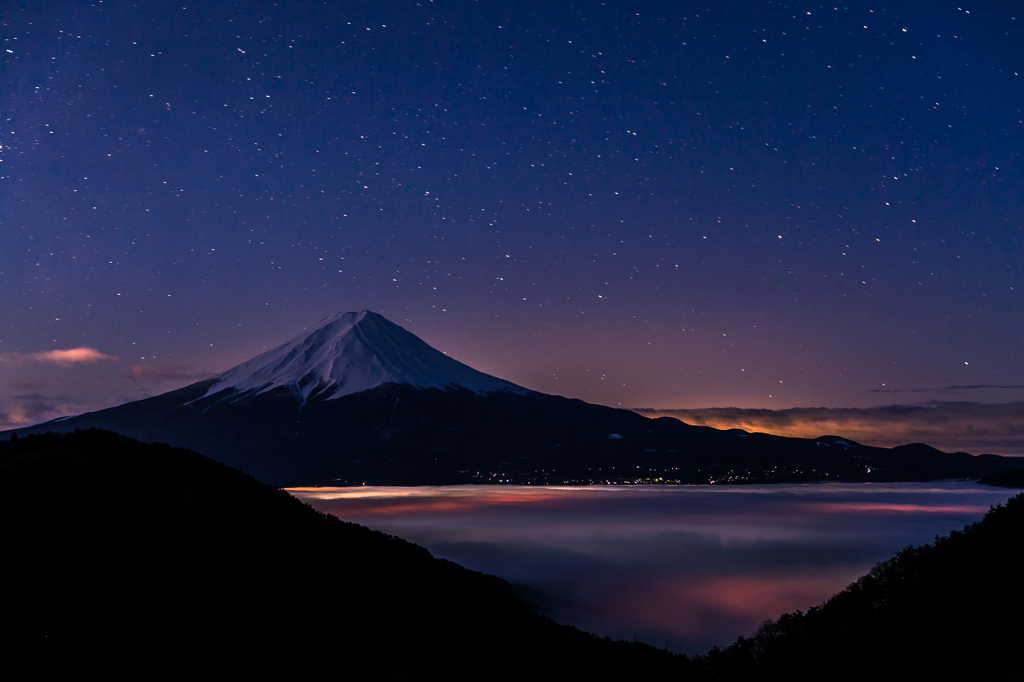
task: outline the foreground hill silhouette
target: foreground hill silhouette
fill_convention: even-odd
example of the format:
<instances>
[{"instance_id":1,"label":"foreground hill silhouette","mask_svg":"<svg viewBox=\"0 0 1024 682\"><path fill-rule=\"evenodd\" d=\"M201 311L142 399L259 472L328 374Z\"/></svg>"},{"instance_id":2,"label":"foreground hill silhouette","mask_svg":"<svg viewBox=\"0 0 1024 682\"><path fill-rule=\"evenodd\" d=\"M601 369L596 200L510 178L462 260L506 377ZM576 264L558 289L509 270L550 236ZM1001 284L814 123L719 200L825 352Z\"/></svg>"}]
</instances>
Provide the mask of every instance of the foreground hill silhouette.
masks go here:
<instances>
[{"instance_id":1,"label":"foreground hill silhouette","mask_svg":"<svg viewBox=\"0 0 1024 682\"><path fill-rule=\"evenodd\" d=\"M1024 641L1024 494L990 510L982 520L923 546L911 546L883 562L821 606L765 622L751 638L742 638L724 650L715 649L698 662L717 679L765 679L1020 680L1024 675L1020 644Z\"/></svg>"},{"instance_id":2,"label":"foreground hill silhouette","mask_svg":"<svg viewBox=\"0 0 1024 682\"><path fill-rule=\"evenodd\" d=\"M0 539L5 553L0 569L4 593L0 647L5 667L31 665L36 677L58 669L99 667L146 676L171 669L232 674L286 670L328 671L355 679L503 679L540 678L653 679L686 677L688 659L641 644L613 642L558 624L532 610L506 582L433 557L420 546L319 513L286 493L195 453L160 444L148 445L108 432L92 430L66 434L43 434L0 442Z\"/></svg>"},{"instance_id":3,"label":"foreground hill silhouette","mask_svg":"<svg viewBox=\"0 0 1024 682\"><path fill-rule=\"evenodd\" d=\"M1003 468L1024 467L1024 458L943 452L919 443L890 449L866 446L834 436L802 439L693 426L672 418L649 419L634 412L528 390L461 364L380 315L364 311L332 315L290 340L215 377L158 396L16 430L21 435L99 427L148 442L163 442L193 450L251 473L260 480L281 487L324 485L413 485L479 483L557 484L620 483L765 483L819 481L921 481L952 478L977 479Z\"/></svg>"}]
</instances>

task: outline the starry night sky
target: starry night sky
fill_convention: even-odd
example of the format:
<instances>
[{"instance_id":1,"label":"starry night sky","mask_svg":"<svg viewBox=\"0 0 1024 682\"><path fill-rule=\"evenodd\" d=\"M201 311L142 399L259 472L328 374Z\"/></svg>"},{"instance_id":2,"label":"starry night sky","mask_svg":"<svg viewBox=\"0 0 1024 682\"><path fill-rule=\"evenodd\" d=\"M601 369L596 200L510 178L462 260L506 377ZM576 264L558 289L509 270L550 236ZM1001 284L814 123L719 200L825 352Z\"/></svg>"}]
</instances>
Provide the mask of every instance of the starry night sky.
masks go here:
<instances>
[{"instance_id":1,"label":"starry night sky","mask_svg":"<svg viewBox=\"0 0 1024 682\"><path fill-rule=\"evenodd\" d=\"M1021 307L1024 206L1024 6L1017 2L778 3L608 2L129 2L3 3L0 111L0 424L24 423L169 390L249 358L337 311L374 309L465 363L534 389L629 407L861 407L944 398L988 403L1024 400L1024 318ZM45 353L87 347L75 357Z\"/></svg>"}]
</instances>

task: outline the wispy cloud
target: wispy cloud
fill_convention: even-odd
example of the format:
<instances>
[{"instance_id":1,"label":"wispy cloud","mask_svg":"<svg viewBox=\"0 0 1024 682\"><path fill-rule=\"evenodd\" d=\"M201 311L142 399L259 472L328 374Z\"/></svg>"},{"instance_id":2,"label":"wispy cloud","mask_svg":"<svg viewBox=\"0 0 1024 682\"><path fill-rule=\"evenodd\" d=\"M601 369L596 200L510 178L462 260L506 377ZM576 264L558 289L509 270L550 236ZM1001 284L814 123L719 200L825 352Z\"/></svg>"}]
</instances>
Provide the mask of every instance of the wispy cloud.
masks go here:
<instances>
[{"instance_id":1,"label":"wispy cloud","mask_svg":"<svg viewBox=\"0 0 1024 682\"><path fill-rule=\"evenodd\" d=\"M924 442L943 450L1016 455L1024 455L1024 402L991 404L963 401L932 401L913 405L893 405L868 408L794 408L781 410L730 408L678 409L640 409L634 410L648 417L670 416L692 424L724 429L734 428L793 437L811 438L827 434L841 435L865 444L889 447L912 442Z\"/></svg>"},{"instance_id":2,"label":"wispy cloud","mask_svg":"<svg viewBox=\"0 0 1024 682\"><path fill-rule=\"evenodd\" d=\"M8 372L0 372L0 430L23 427L66 416L80 414L149 397L156 391L150 390L169 382L187 383L207 378L214 375L194 371L185 366L156 364L131 366L115 375L106 375L117 392L97 396L90 388L88 380L80 377L75 381L71 380L64 369L77 363L88 364L117 358L86 347L28 354L16 353L0 353L0 370L6 367L25 367L20 372L30 372L48 380L11 382L10 386L13 390L8 394L2 380ZM27 365L44 365L32 368Z\"/></svg>"},{"instance_id":3,"label":"wispy cloud","mask_svg":"<svg viewBox=\"0 0 1024 682\"><path fill-rule=\"evenodd\" d=\"M4 403L0 403L0 429L15 428L45 421L69 414L75 414L83 411L83 406L75 403L66 396L60 395L50 396L39 393L31 393L9 396Z\"/></svg>"},{"instance_id":4,"label":"wispy cloud","mask_svg":"<svg viewBox=\"0 0 1024 682\"><path fill-rule=\"evenodd\" d=\"M216 375L209 373L197 373L184 366L174 365L153 364L151 365L132 365L129 369L127 375L132 381L139 382L156 380L161 381L199 381Z\"/></svg>"},{"instance_id":5,"label":"wispy cloud","mask_svg":"<svg viewBox=\"0 0 1024 682\"><path fill-rule=\"evenodd\" d=\"M102 353L94 348L84 346L67 349L58 349L27 354L13 352L0 354L0 365L11 366L20 366L30 362L53 364L63 367L69 367L75 364L87 364L107 360L116 360L116 357Z\"/></svg>"},{"instance_id":6,"label":"wispy cloud","mask_svg":"<svg viewBox=\"0 0 1024 682\"><path fill-rule=\"evenodd\" d=\"M27 391L39 390L43 388L43 385L35 382L15 382L13 385L14 388L18 390L29 390Z\"/></svg>"},{"instance_id":7,"label":"wispy cloud","mask_svg":"<svg viewBox=\"0 0 1024 682\"><path fill-rule=\"evenodd\" d=\"M869 392L874 393L948 393L962 391L1001 389L1024 389L1024 385L1005 385L983 384L976 384L974 385L953 385L941 387L927 387L908 389L870 389Z\"/></svg>"}]
</instances>

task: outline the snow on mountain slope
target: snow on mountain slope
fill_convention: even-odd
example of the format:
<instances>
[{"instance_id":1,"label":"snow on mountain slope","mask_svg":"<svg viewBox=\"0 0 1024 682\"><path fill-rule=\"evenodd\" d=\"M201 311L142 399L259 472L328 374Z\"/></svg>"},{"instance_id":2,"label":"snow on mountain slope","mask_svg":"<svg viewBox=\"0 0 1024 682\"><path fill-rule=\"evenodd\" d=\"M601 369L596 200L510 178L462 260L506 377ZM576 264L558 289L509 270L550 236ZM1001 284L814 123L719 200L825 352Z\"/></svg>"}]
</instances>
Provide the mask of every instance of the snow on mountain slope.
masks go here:
<instances>
[{"instance_id":1,"label":"snow on mountain slope","mask_svg":"<svg viewBox=\"0 0 1024 682\"><path fill-rule=\"evenodd\" d=\"M233 388L244 395L232 394L235 400L253 396L282 387L288 388L302 403L314 395L332 399L374 388L386 383L410 384L422 388L448 389L457 386L480 394L498 391L526 393L521 387L478 371L439 352L411 333L377 314L365 310L361 312L338 313L323 320L313 332L306 332L279 346L221 374L203 397Z\"/></svg>"}]
</instances>

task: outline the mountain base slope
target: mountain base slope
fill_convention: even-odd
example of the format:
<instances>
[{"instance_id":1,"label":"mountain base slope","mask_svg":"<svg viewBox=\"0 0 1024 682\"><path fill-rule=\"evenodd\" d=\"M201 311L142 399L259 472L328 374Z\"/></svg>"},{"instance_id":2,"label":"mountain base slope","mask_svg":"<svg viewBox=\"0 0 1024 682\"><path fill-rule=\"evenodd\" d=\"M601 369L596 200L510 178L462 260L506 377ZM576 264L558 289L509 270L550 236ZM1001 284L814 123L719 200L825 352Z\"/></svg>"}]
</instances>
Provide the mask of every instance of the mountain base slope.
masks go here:
<instances>
[{"instance_id":1,"label":"mountain base slope","mask_svg":"<svg viewBox=\"0 0 1024 682\"><path fill-rule=\"evenodd\" d=\"M608 641L556 623L532 611L505 581L432 557L427 550L394 537L321 514L291 496L201 455L163 445L147 445L112 433L93 430L61 435L45 434L0 442L0 541L6 552L0 573L5 592L0 641L6 669L30 665L36 674L96 668L128 674L204 670L228 674L332 668L344 677L382 679L516 679L526 675L549 679L577 673L596 678L653 679L685 672L688 660L646 645Z\"/></svg>"}]
</instances>

